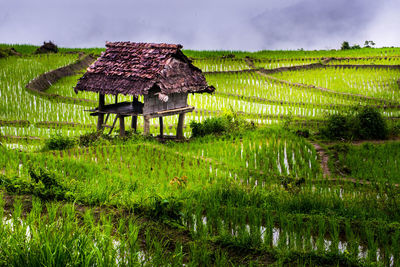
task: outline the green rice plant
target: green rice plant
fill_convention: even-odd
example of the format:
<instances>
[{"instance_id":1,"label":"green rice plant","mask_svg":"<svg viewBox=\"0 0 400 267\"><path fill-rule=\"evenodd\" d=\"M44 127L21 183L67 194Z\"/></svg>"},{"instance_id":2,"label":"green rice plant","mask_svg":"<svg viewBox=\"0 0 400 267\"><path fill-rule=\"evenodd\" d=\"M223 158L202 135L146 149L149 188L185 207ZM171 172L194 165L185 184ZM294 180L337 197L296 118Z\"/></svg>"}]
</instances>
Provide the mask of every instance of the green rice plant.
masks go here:
<instances>
[{"instance_id":1,"label":"green rice plant","mask_svg":"<svg viewBox=\"0 0 400 267\"><path fill-rule=\"evenodd\" d=\"M398 160L399 156L399 142L390 142L389 143L376 145L368 143L358 146L351 146L347 152L343 151L339 153L340 166L346 166L349 170L351 176L360 179L364 179L372 181L378 181L394 183L398 183L399 181L398 177L400 172Z\"/></svg>"},{"instance_id":2,"label":"green rice plant","mask_svg":"<svg viewBox=\"0 0 400 267\"><path fill-rule=\"evenodd\" d=\"M82 73L62 79L49 88L49 93L72 97L78 102L65 103L60 99L49 100L26 92L24 85L39 74L72 62L77 55L59 55L11 57L0 59L1 100L0 105L1 133L9 137L0 149L0 195L6 198L0 201L0 239L0 265L128 265L201 265L271 263L286 265L290 264L327 265L371 264L396 265L399 261L399 195L396 186L397 165L396 142L383 145L349 146L349 150L337 151L338 164L346 165L355 179L369 179L373 184L321 180L322 173L315 149L306 139L278 126L257 127L232 134L234 127L228 127L229 134L205 136L178 143L170 142L163 144L137 136L123 141L112 137L89 145L59 151L33 152L23 147L41 145L45 139L58 132L69 138L94 131L96 121L87 114L79 98L97 102L97 95L89 93L76 95L71 91ZM207 82L217 87L216 95L189 95L189 104L197 108L184 118L187 125L193 120L199 124L231 111L233 116L239 114L249 124L283 124L289 117L296 126L299 122L320 124L331 114L350 112L353 106L359 104L376 108L387 118L396 118L400 113L396 107L398 71L392 69L326 68L292 71L272 74L280 79L326 87L331 91L285 83L255 70L243 72L206 73ZM399 53L398 47L352 51L261 51L252 53L241 51L185 51L201 69L211 71L226 71L248 69L250 60L258 67L269 68L300 65L323 61L328 57L354 57L347 62L395 64ZM31 187L39 184L43 190L59 186L71 197L63 197L63 202L45 202L33 195L31 211L25 211L26 197L18 198L10 194L34 194ZM29 172L29 163L37 169L46 170L54 176L36 171L32 178ZM19 140L11 137L35 136L43 139L38 141ZM176 125L177 117L165 118L166 125ZM157 120L152 120L152 134L157 133ZM20 125L12 120L27 120L29 124ZM7 203L11 197L16 199L14 207ZM331 60L336 65L347 59ZM190 137L190 128L186 127L185 134ZM244 255L244 259L238 259L235 254ZM113 207L104 212L100 207ZM174 127L165 132L174 133ZM107 97L107 104L114 100ZM142 216L139 220L132 213ZM119 97L128 101L131 97Z\"/></svg>"},{"instance_id":3,"label":"green rice plant","mask_svg":"<svg viewBox=\"0 0 400 267\"><path fill-rule=\"evenodd\" d=\"M384 57L370 57L360 58L362 57L356 58L352 58L336 59L329 61L328 65L400 65L400 57L395 55L394 56Z\"/></svg>"},{"instance_id":4,"label":"green rice plant","mask_svg":"<svg viewBox=\"0 0 400 267\"><path fill-rule=\"evenodd\" d=\"M344 92L354 94L358 94L387 100L396 103L400 102L397 92L398 87L397 82L399 75L399 71L395 69L363 69L341 68L321 68L323 69L304 70L276 73L273 76L292 82L307 84L311 84L340 92Z\"/></svg>"},{"instance_id":5,"label":"green rice plant","mask_svg":"<svg viewBox=\"0 0 400 267\"><path fill-rule=\"evenodd\" d=\"M249 67L243 59L234 59L224 58L220 58L218 59L197 59L193 61L193 64L200 69L205 72L214 72L233 71L249 69Z\"/></svg>"},{"instance_id":6,"label":"green rice plant","mask_svg":"<svg viewBox=\"0 0 400 267\"><path fill-rule=\"evenodd\" d=\"M332 218L329 222L329 235L331 240L330 251L335 254L337 254L339 253L339 249L338 248L339 242L340 226L337 220L333 219Z\"/></svg>"}]
</instances>

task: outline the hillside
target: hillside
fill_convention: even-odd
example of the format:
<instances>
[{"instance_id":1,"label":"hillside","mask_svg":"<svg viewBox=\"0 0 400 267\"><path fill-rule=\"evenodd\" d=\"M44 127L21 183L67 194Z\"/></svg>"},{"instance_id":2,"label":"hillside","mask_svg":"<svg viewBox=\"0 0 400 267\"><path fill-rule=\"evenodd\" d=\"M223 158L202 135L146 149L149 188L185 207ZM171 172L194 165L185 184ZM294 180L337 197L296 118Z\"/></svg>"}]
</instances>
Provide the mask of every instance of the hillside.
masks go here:
<instances>
[{"instance_id":1,"label":"hillside","mask_svg":"<svg viewBox=\"0 0 400 267\"><path fill-rule=\"evenodd\" d=\"M143 117L138 118L139 133L129 132L127 138L119 138L117 128L109 135L96 134L96 118L86 111L97 106L98 95L90 92L75 94L73 88L88 66L104 50L99 48L87 49L59 48L59 53L35 55L36 46L0 44L1 49L15 48L16 53L0 58L0 217L0 265L121 265L144 265L149 266L172 265L207 266L211 265L336 266L400 266L400 140L400 48L372 48L319 51L183 51L204 74L208 83L216 88L215 94L189 94L188 103L196 108L186 115L184 123L185 141L175 142L173 138L155 138L159 131L159 119L151 119L151 136L142 137ZM164 135L175 135L178 116L164 117ZM204 127L204 134L195 135L194 127ZM131 96L119 96L119 101L133 101ZM114 97L106 96L105 103L113 103ZM127 117L126 125L131 125L131 118Z\"/></svg>"}]
</instances>

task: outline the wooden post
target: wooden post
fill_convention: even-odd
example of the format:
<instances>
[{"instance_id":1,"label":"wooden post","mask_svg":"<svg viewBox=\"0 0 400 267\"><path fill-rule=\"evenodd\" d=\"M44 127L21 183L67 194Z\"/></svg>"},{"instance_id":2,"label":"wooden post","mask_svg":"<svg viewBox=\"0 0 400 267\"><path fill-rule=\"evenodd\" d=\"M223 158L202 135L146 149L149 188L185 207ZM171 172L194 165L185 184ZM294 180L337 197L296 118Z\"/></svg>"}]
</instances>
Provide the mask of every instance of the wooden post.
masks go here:
<instances>
[{"instance_id":1,"label":"wooden post","mask_svg":"<svg viewBox=\"0 0 400 267\"><path fill-rule=\"evenodd\" d=\"M131 124L131 128L133 129L136 134L137 130L137 116L134 116L133 114ZM133 96L132 101L132 105L135 106L135 105L138 101L138 97L137 96Z\"/></svg>"},{"instance_id":2,"label":"wooden post","mask_svg":"<svg viewBox=\"0 0 400 267\"><path fill-rule=\"evenodd\" d=\"M131 127L134 131L136 134L137 128L137 116L132 116Z\"/></svg>"},{"instance_id":3,"label":"wooden post","mask_svg":"<svg viewBox=\"0 0 400 267\"><path fill-rule=\"evenodd\" d=\"M160 137L163 138L163 117L161 117L163 116L159 117L160 133Z\"/></svg>"},{"instance_id":4,"label":"wooden post","mask_svg":"<svg viewBox=\"0 0 400 267\"><path fill-rule=\"evenodd\" d=\"M149 135L150 133L150 117L147 115L145 115L144 118L144 135Z\"/></svg>"},{"instance_id":5,"label":"wooden post","mask_svg":"<svg viewBox=\"0 0 400 267\"><path fill-rule=\"evenodd\" d=\"M104 115L105 114L99 113L98 115L97 130L99 131L103 129ZM103 110L105 103L105 98L104 94L99 93L99 104L98 109L99 111Z\"/></svg>"},{"instance_id":6,"label":"wooden post","mask_svg":"<svg viewBox=\"0 0 400 267\"><path fill-rule=\"evenodd\" d=\"M183 134L183 128L185 113L180 113L179 116L178 120L177 131L176 135L177 139L182 139L184 137Z\"/></svg>"},{"instance_id":7,"label":"wooden post","mask_svg":"<svg viewBox=\"0 0 400 267\"><path fill-rule=\"evenodd\" d=\"M120 126L120 137L125 137L125 127L124 118L126 118L122 115L117 115L119 116Z\"/></svg>"}]
</instances>

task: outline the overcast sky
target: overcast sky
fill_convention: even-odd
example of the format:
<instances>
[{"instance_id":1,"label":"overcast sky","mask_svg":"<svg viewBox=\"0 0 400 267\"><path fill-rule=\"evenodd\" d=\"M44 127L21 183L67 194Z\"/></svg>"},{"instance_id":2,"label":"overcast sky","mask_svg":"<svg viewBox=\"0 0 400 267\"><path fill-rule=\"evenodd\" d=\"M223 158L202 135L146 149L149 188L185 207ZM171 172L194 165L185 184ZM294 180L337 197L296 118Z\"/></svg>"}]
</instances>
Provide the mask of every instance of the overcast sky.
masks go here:
<instances>
[{"instance_id":1,"label":"overcast sky","mask_svg":"<svg viewBox=\"0 0 400 267\"><path fill-rule=\"evenodd\" d=\"M39 45L46 40L51 40L62 47L104 47L105 41L163 42L170 43L180 43L187 49L221 50L247 50L252 51L266 49L327 49L338 48L345 39L352 44L363 44L365 40L374 40L378 46L400 46L400 0L246 0L242 1L232 0L203 0L199 1L179 0L153 0L147 1L119 0L0 0L0 43L27 43Z\"/></svg>"}]
</instances>

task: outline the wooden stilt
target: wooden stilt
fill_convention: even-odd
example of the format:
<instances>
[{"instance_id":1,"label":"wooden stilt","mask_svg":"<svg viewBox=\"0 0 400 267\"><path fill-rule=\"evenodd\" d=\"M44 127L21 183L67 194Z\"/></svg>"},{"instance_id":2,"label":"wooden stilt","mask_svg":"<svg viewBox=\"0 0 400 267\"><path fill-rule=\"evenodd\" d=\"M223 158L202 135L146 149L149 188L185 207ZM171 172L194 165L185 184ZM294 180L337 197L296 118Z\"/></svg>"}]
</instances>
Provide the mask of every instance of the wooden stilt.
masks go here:
<instances>
[{"instance_id":1,"label":"wooden stilt","mask_svg":"<svg viewBox=\"0 0 400 267\"><path fill-rule=\"evenodd\" d=\"M160 132L160 137L163 138L163 117L159 117Z\"/></svg>"},{"instance_id":2,"label":"wooden stilt","mask_svg":"<svg viewBox=\"0 0 400 267\"><path fill-rule=\"evenodd\" d=\"M131 124L131 129L133 129L136 134L137 130L137 116L134 116L133 114ZM136 103L138 102L138 98L137 96L133 96L132 101L132 105L135 106L135 102Z\"/></svg>"},{"instance_id":3,"label":"wooden stilt","mask_svg":"<svg viewBox=\"0 0 400 267\"><path fill-rule=\"evenodd\" d=\"M185 113L180 113L179 115L177 129L177 134L176 132L177 139L183 139L184 135L183 137L183 128Z\"/></svg>"},{"instance_id":4,"label":"wooden stilt","mask_svg":"<svg viewBox=\"0 0 400 267\"><path fill-rule=\"evenodd\" d=\"M103 129L104 115L105 114L99 113L98 115L97 130L99 131ZM105 98L104 94L99 93L99 103L98 110L100 111L104 108L105 102Z\"/></svg>"},{"instance_id":5,"label":"wooden stilt","mask_svg":"<svg viewBox=\"0 0 400 267\"><path fill-rule=\"evenodd\" d=\"M144 118L144 135L149 135L150 133L150 117L147 115L145 115Z\"/></svg>"},{"instance_id":6,"label":"wooden stilt","mask_svg":"<svg viewBox=\"0 0 400 267\"><path fill-rule=\"evenodd\" d=\"M134 131L136 134L137 128L137 116L132 116L131 127Z\"/></svg>"},{"instance_id":7,"label":"wooden stilt","mask_svg":"<svg viewBox=\"0 0 400 267\"><path fill-rule=\"evenodd\" d=\"M125 117L121 115L119 115L120 127L120 137L125 137L125 124L124 119Z\"/></svg>"}]
</instances>

